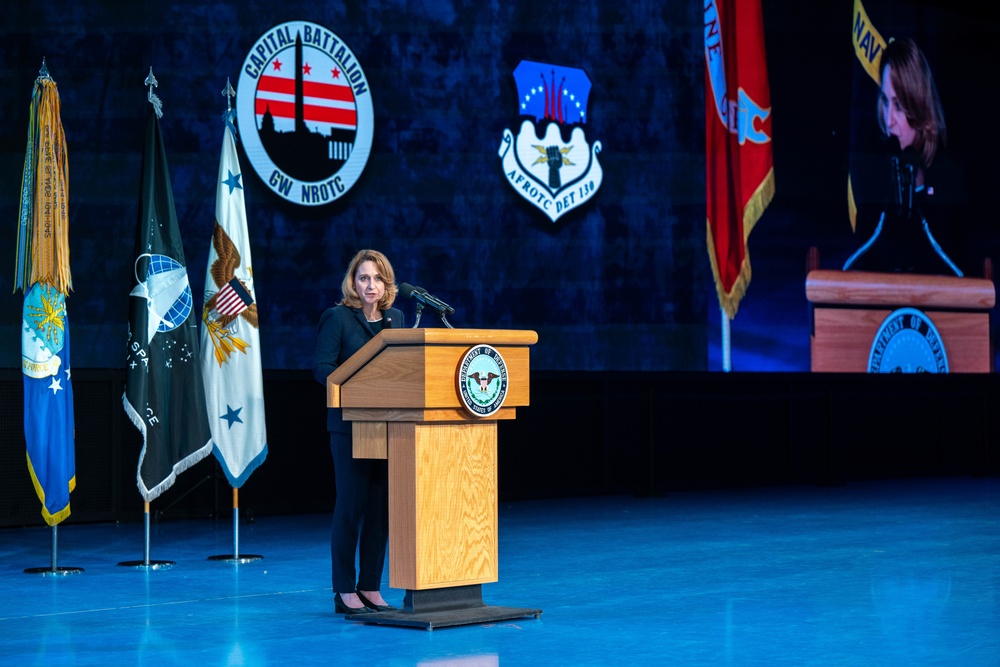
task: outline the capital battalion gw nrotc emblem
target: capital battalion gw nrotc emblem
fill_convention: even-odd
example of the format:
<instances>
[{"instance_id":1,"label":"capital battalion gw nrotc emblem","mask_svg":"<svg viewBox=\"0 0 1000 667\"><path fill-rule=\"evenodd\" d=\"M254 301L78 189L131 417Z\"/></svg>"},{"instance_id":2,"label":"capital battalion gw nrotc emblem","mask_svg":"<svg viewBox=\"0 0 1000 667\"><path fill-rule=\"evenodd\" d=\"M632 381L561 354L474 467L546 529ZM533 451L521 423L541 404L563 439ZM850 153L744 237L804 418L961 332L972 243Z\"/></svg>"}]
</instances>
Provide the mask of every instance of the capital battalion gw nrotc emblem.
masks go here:
<instances>
[{"instance_id":1,"label":"capital battalion gw nrotc emblem","mask_svg":"<svg viewBox=\"0 0 1000 667\"><path fill-rule=\"evenodd\" d=\"M273 27L257 40L244 62L237 89L237 112L239 129L249 161L264 183L279 196L293 203L308 206L327 205L345 194L357 181L365 167L372 148L374 115L371 94L365 74L353 53L339 37L324 27L307 21L295 21Z\"/></svg>"}]
</instances>

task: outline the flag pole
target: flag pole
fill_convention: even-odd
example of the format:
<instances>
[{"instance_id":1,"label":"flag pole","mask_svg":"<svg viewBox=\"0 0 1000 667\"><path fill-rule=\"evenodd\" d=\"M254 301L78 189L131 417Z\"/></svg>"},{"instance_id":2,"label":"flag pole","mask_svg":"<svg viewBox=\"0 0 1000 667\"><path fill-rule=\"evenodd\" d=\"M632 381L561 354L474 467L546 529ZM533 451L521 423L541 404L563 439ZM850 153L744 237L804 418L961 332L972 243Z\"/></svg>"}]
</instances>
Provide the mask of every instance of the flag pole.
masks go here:
<instances>
[{"instance_id":1,"label":"flag pole","mask_svg":"<svg viewBox=\"0 0 1000 667\"><path fill-rule=\"evenodd\" d=\"M30 574L40 574L44 576L61 576L65 575L78 574L84 572L83 568L75 567L58 567L57 525L51 525L51 565L49 568L41 567L24 569L24 572Z\"/></svg>"},{"instance_id":2,"label":"flag pole","mask_svg":"<svg viewBox=\"0 0 1000 667\"><path fill-rule=\"evenodd\" d=\"M721 320L722 363L722 370L729 373L732 369L731 362L731 335L730 337L731 322L725 310L720 308Z\"/></svg>"},{"instance_id":3,"label":"flag pole","mask_svg":"<svg viewBox=\"0 0 1000 667\"><path fill-rule=\"evenodd\" d=\"M239 559L239 513L238 488L232 487L233 525L233 559Z\"/></svg>"},{"instance_id":4,"label":"flag pole","mask_svg":"<svg viewBox=\"0 0 1000 667\"><path fill-rule=\"evenodd\" d=\"M119 566L130 567L137 569L167 569L175 565L175 561L163 560L150 560L150 503L147 499L144 503L144 556L143 560L123 561L118 563Z\"/></svg>"},{"instance_id":5,"label":"flag pole","mask_svg":"<svg viewBox=\"0 0 1000 667\"><path fill-rule=\"evenodd\" d=\"M237 563L244 563L251 562L263 559L263 556L258 554L239 554L239 511L238 490L237 486L232 488L233 520L233 550L232 554L224 554L209 556L209 560L222 561Z\"/></svg>"}]
</instances>

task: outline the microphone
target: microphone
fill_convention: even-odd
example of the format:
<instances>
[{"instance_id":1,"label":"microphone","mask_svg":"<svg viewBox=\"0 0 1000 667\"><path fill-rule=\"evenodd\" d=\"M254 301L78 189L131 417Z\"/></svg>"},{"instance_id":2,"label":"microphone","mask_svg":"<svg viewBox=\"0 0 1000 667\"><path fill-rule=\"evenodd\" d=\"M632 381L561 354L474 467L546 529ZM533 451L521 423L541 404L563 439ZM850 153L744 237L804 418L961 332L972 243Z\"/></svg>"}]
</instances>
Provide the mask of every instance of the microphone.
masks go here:
<instances>
[{"instance_id":1,"label":"microphone","mask_svg":"<svg viewBox=\"0 0 1000 667\"><path fill-rule=\"evenodd\" d=\"M441 314L452 314L456 311L451 306L430 294L423 288L411 285L407 283L401 283L399 286L399 293L406 297L412 298L422 305L427 306L435 310Z\"/></svg>"},{"instance_id":2,"label":"microphone","mask_svg":"<svg viewBox=\"0 0 1000 667\"><path fill-rule=\"evenodd\" d=\"M894 184L894 201L897 213L904 217L909 218L913 210L913 203L916 181L916 170L919 164L919 156L913 147L909 146L905 149L901 149L900 143L897 137L891 136L888 143L891 154L890 162Z\"/></svg>"}]
</instances>

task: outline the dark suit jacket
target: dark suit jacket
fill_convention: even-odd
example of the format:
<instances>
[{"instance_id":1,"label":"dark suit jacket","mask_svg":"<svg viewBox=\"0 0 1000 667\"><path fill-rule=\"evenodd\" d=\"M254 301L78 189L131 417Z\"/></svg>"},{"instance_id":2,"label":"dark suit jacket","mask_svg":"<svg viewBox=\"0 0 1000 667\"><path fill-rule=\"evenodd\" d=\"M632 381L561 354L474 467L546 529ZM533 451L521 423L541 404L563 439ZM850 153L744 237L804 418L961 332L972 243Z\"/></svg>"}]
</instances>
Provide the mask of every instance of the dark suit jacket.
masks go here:
<instances>
[{"instance_id":1,"label":"dark suit jacket","mask_svg":"<svg viewBox=\"0 0 1000 667\"><path fill-rule=\"evenodd\" d=\"M368 323L361 309L338 305L325 311L320 319L313 371L315 379L325 387L327 376L377 334ZM329 408L327 417L328 431L351 433L351 424L343 422L340 409ZM401 328L405 326L405 318L403 312L396 308L390 308L383 313L385 328Z\"/></svg>"}]
</instances>

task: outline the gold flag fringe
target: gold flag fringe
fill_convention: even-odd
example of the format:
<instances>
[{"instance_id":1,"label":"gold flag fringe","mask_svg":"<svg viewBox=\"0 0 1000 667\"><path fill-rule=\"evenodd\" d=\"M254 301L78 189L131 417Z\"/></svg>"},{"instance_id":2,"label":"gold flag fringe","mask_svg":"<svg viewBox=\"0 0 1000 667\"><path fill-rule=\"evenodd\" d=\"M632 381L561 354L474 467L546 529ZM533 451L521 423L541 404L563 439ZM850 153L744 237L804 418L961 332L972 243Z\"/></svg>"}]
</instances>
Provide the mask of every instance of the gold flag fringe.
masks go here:
<instances>
[{"instance_id":1,"label":"gold flag fringe","mask_svg":"<svg viewBox=\"0 0 1000 667\"><path fill-rule=\"evenodd\" d=\"M710 221L706 219L707 243L714 281L721 308L731 320L735 318L741 301L745 294L752 276L749 250L747 242L750 234L763 213L774 197L775 189L774 172L772 167L744 207L743 239L744 249L744 258L736 280L728 291L723 287L716 254L716 249Z\"/></svg>"},{"instance_id":2,"label":"gold flag fringe","mask_svg":"<svg viewBox=\"0 0 1000 667\"><path fill-rule=\"evenodd\" d=\"M19 248L18 273L15 285L26 289L36 283L49 284L65 295L72 289L69 255L68 228L69 167L67 145L60 113L60 100L55 82L47 77L39 77L36 82L31 111L29 145L30 158L26 158L22 189L22 219L19 228Z\"/></svg>"},{"instance_id":3,"label":"gold flag fringe","mask_svg":"<svg viewBox=\"0 0 1000 667\"><path fill-rule=\"evenodd\" d=\"M852 231L856 233L857 206L853 191L853 186L851 177L849 173L848 178L848 192L847 196L848 200L848 213Z\"/></svg>"}]
</instances>

